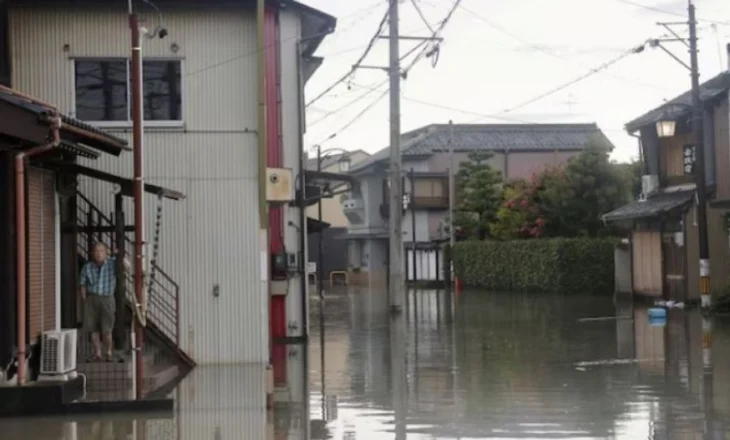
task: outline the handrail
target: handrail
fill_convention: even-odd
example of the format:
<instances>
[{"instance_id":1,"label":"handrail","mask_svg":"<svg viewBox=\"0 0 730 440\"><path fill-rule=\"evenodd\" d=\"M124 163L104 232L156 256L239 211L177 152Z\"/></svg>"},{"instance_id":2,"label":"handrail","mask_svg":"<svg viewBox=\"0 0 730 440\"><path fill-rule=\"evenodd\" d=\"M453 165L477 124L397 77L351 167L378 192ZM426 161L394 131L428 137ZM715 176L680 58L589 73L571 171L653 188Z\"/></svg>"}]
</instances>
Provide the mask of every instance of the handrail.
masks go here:
<instances>
[{"instance_id":1,"label":"handrail","mask_svg":"<svg viewBox=\"0 0 730 440\"><path fill-rule=\"evenodd\" d=\"M180 336L179 299L180 287L178 283L173 280L171 276L160 268L156 261L150 262L157 275L148 285L148 303L147 314L153 324L179 348ZM77 197L82 203L78 204L77 209L84 214L92 214L91 218L107 226L112 226L113 222L85 196L77 191ZM109 240L113 241L113 234L108 232L98 234L102 242ZM130 284L132 275L128 272L125 278L126 283ZM78 242L79 251L86 252L82 242ZM125 244L134 242L125 233ZM88 223L85 217L80 215L78 221ZM87 224L81 223L82 226L93 226ZM88 247L91 243L85 243Z\"/></svg>"}]
</instances>

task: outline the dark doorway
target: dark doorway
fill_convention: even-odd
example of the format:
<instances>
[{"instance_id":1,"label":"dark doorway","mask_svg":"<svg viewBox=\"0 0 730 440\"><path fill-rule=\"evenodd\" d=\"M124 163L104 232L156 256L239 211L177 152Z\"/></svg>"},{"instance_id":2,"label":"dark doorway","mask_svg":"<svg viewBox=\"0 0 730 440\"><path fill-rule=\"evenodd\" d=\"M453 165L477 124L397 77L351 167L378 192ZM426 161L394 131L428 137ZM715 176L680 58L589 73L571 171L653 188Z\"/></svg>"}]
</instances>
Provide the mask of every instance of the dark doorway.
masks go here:
<instances>
[{"instance_id":1,"label":"dark doorway","mask_svg":"<svg viewBox=\"0 0 730 440\"><path fill-rule=\"evenodd\" d=\"M679 231L663 232L662 237L663 270L664 276L664 294L666 299L677 301L684 301L686 297L685 249L684 242L684 234L680 229Z\"/></svg>"}]
</instances>

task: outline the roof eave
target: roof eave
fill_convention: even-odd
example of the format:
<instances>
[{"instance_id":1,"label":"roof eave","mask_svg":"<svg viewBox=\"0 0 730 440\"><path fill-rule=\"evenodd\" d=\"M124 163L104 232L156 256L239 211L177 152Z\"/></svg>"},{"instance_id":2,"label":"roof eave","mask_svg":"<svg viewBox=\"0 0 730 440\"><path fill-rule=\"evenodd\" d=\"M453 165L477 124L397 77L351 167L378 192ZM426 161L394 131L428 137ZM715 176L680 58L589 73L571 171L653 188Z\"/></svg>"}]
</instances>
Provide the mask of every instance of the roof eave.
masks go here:
<instances>
[{"instance_id":1,"label":"roof eave","mask_svg":"<svg viewBox=\"0 0 730 440\"><path fill-rule=\"evenodd\" d=\"M322 11L297 1L289 0L284 0L280 3L283 9L290 5L300 13L302 24L302 35L300 36L302 44L301 55L304 59L312 58L314 54L326 37L335 31L337 23L337 18ZM305 30L312 29L308 32Z\"/></svg>"}]
</instances>

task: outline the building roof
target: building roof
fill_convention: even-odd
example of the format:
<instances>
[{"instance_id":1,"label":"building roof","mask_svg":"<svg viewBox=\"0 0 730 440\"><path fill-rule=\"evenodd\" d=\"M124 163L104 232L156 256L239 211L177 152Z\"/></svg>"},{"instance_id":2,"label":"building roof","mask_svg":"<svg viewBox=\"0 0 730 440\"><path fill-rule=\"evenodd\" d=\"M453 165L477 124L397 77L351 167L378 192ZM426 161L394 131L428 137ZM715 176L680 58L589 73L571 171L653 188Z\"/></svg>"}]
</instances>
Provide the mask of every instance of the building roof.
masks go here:
<instances>
[{"instance_id":1,"label":"building roof","mask_svg":"<svg viewBox=\"0 0 730 440\"><path fill-rule=\"evenodd\" d=\"M632 133L647 125L652 124L666 118L678 119L690 113L692 101L691 90L689 90L658 107L627 123L625 127L628 132ZM700 91L701 99L706 102L711 101L721 96L725 96L730 88L730 72L725 71L703 83L700 87Z\"/></svg>"},{"instance_id":2,"label":"building roof","mask_svg":"<svg viewBox=\"0 0 730 440\"><path fill-rule=\"evenodd\" d=\"M595 123L585 123L581 124L453 124L453 137L450 124L432 124L401 135L401 148L403 157L427 157L437 152L448 151L450 138L455 151L464 152L481 150L492 151L574 151L584 149L592 138L596 138L600 141L612 146L608 139ZM387 147L352 167L352 172L361 171L373 164L388 160L391 148Z\"/></svg>"},{"instance_id":3,"label":"building roof","mask_svg":"<svg viewBox=\"0 0 730 440\"><path fill-rule=\"evenodd\" d=\"M604 221L609 222L657 217L687 204L692 201L695 195L695 190L685 190L675 192L661 193L645 200L637 200L608 213L603 216Z\"/></svg>"},{"instance_id":4,"label":"building roof","mask_svg":"<svg viewBox=\"0 0 730 440\"><path fill-rule=\"evenodd\" d=\"M117 137L96 128L83 122L65 115L61 115L62 121L64 126L70 126L76 128L72 130L62 126L61 131L65 140L71 140L111 154L118 155L124 150L128 149L126 140ZM0 87L0 100L1 100L38 116L40 122L42 122L52 115L54 109L47 106L39 101L35 101L15 93L11 90Z\"/></svg>"}]
</instances>

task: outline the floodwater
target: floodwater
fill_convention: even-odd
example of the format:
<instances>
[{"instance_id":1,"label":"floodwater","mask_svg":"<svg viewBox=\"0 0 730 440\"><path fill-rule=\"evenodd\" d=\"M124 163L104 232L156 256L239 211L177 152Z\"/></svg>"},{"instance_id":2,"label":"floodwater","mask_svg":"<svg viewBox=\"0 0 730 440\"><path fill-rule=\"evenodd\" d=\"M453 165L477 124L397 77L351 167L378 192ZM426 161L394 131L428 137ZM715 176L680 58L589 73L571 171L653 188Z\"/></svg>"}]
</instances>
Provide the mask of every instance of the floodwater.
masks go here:
<instances>
[{"instance_id":1,"label":"floodwater","mask_svg":"<svg viewBox=\"0 0 730 440\"><path fill-rule=\"evenodd\" d=\"M264 371L261 365L199 367L173 393L178 407L173 415L139 417L133 416L0 420L1 440L202 440L275 439L279 440L480 439L730 439L730 318L705 319L696 311L671 310L665 323L648 320L646 308L609 297L467 292L456 298L444 291L426 290L408 292L408 310L399 318L390 318L385 294L364 290L329 295L324 302L312 302L310 346L290 345L275 352L277 382L289 384L277 387L277 409L272 416L263 409Z\"/></svg>"}]
</instances>

